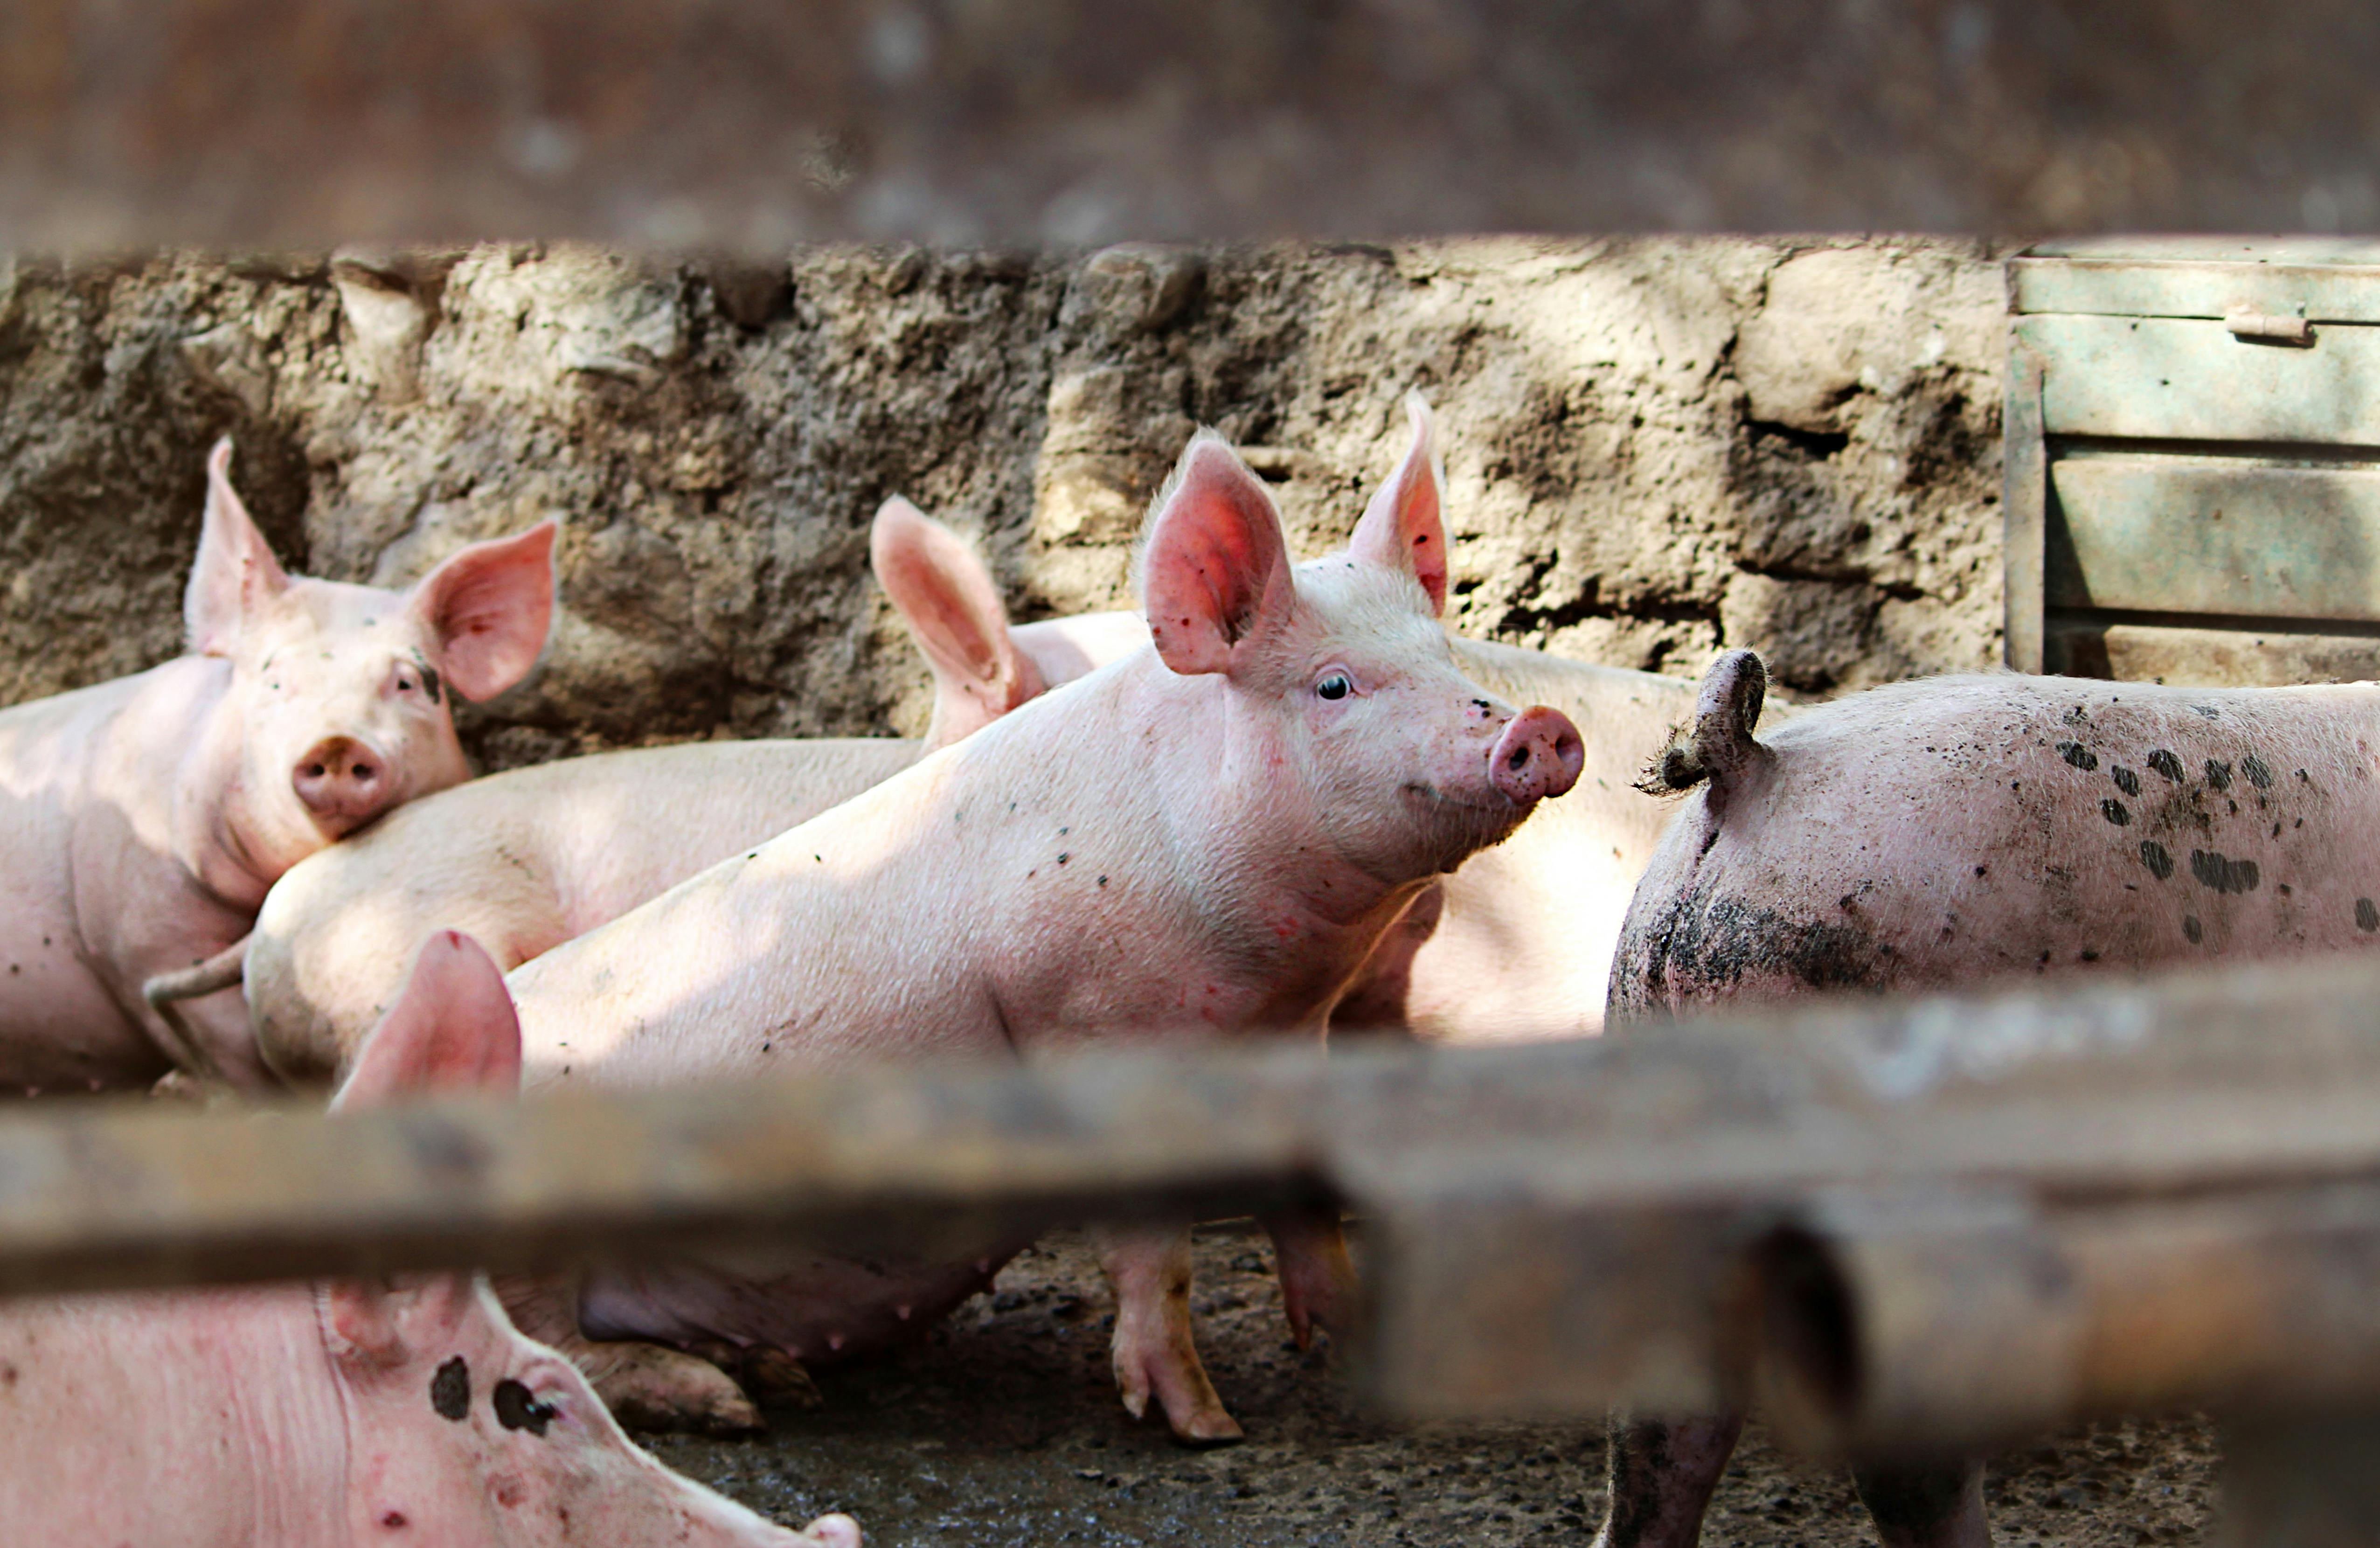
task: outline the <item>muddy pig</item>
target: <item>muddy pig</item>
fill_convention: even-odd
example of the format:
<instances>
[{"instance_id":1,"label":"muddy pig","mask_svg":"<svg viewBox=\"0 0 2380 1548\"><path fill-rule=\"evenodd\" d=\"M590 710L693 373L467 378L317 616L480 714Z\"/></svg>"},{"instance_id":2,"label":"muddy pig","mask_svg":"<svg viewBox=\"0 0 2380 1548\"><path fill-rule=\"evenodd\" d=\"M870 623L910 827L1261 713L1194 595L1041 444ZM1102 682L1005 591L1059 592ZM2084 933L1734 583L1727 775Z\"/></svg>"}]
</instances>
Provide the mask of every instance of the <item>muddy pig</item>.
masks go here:
<instances>
[{"instance_id":1,"label":"muddy pig","mask_svg":"<svg viewBox=\"0 0 2380 1548\"><path fill-rule=\"evenodd\" d=\"M2380 689L2369 685L2221 690L1998 674L1901 683L1803 711L1760 739L1751 733L1766 683L1758 658L1743 651L1723 657L1706 676L1691 732L1669 762L1669 784L1694 791L1662 840L1623 922L1609 1000L1615 1022L1776 1002L1816 992L1962 990L2005 981L2366 949L2380 942L2380 860L2364 853L2380 805L2373 771L2380 736ZM1690 1544L1741 1420L1614 1427L1611 1544ZM1864 1471L1858 1480L1886 1542L1981 1544L1986 1538L1979 1468Z\"/></svg>"},{"instance_id":2,"label":"muddy pig","mask_svg":"<svg viewBox=\"0 0 2380 1548\"><path fill-rule=\"evenodd\" d=\"M210 456L203 533L185 599L188 653L143 674L0 711L0 1089L147 1085L176 1062L260 1079L240 1002L225 993L186 1006L200 1045L188 1049L141 997L145 981L220 954L246 933L269 887L294 864L404 801L461 782L468 773L452 725L451 696L482 700L516 683L538 659L552 607L552 524L458 552L406 592L288 577L274 559L229 482L229 442Z\"/></svg>"},{"instance_id":3,"label":"muddy pig","mask_svg":"<svg viewBox=\"0 0 2380 1548\"><path fill-rule=\"evenodd\" d=\"M1582 761L1576 730L1555 711L1513 711L1459 674L1439 617L1446 577L1433 466L1411 457L1366 510L1348 552L1293 567L1269 493L1220 438L1201 433L1155 504L1138 579L1154 644L1031 702L820 818L714 868L513 972L534 1087L637 1087L892 1058L1029 1057L1125 1036L1205 1041L1262 1031L1313 1036L1386 927L1429 880L1509 834L1539 802L1572 786ZM985 1284L1013 1242L953 1263L820 1262L762 1282L698 1266L607 1272L552 1301L590 1335L822 1359L903 1339ZM1155 1399L1182 1436L1218 1440L1238 1432L1198 1363L1190 1331L1187 1227L1119 1236L1102 1254L1118 1292L1114 1368L1134 1413ZM1351 1286L1335 1223L1303 1219L1276 1231L1293 1326L1331 1325Z\"/></svg>"},{"instance_id":4,"label":"muddy pig","mask_svg":"<svg viewBox=\"0 0 2380 1548\"><path fill-rule=\"evenodd\" d=\"M880 510L871 533L872 569L925 654L935 682L935 709L924 740L836 738L707 742L576 758L473 781L395 812L370 831L296 865L267 896L245 957L224 980L244 982L251 1026L263 1064L290 1083L329 1081L385 1007L413 944L440 926L466 930L507 969L634 908L706 868L826 811L1040 693L1049 676L1081 676L1089 659L1068 620L1012 629L990 574L956 535L896 497Z\"/></svg>"},{"instance_id":5,"label":"muddy pig","mask_svg":"<svg viewBox=\"0 0 2380 1548\"><path fill-rule=\"evenodd\" d=\"M0 1309L0 1518L10 1543L176 1545L180 1548L316 1548L334 1543L420 1543L456 1548L601 1543L644 1548L856 1548L860 1534L847 1517L824 1517L796 1534L667 1469L629 1442L566 1359L518 1334L484 1284L468 1275L417 1275L392 1284L350 1283L16 1300ZM443 1086L517 1087L520 1047L496 969L465 939L442 935L424 946L404 995L366 1045L336 1104L355 1108Z\"/></svg>"}]
</instances>

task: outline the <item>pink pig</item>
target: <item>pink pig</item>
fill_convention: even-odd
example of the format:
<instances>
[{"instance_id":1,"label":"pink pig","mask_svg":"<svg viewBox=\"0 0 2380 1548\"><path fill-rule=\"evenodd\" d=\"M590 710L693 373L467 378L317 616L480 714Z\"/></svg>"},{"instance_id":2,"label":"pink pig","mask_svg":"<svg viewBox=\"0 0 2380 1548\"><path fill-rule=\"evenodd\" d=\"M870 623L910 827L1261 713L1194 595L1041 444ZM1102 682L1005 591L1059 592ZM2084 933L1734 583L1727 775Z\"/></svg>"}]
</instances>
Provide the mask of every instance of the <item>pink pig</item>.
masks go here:
<instances>
[{"instance_id":1,"label":"pink pig","mask_svg":"<svg viewBox=\"0 0 2380 1548\"><path fill-rule=\"evenodd\" d=\"M1627 913L1611 974L1610 1010L1620 1022L1774 1004L1821 992L1918 993L2039 978L2147 971L2204 962L2284 959L2380 945L2380 881L2367 858L2380 749L2380 689L2370 684L2217 690L1998 674L1896 684L1803 711L1769 735L1753 735L1767 676L1755 655L1735 651L1707 674L1689 735L1663 764L1674 787L1694 789L1664 835ZM1740 1414L1667 1423L1639 1419L1610 1431L1614 1511L1601 1541L1620 1548L1692 1548L1710 1491L1727 1464ZM1863 1469L1857 1480L1887 1543L1970 1548L1989 1541L1979 1465Z\"/></svg>"},{"instance_id":2,"label":"pink pig","mask_svg":"<svg viewBox=\"0 0 2380 1548\"><path fill-rule=\"evenodd\" d=\"M1040 693L1046 678L1087 671L1075 619L1011 628L991 575L955 534L896 497L880 510L871 535L872 569L925 654L936 686L934 714L922 742L879 737L704 742L580 757L475 780L420 802L293 867L264 901L240 969L260 1057L277 1076L298 1084L332 1079L391 1001L413 945L442 926L466 930L507 969L616 917L700 871L833 807ZM757 1423L757 1417L732 1404L729 1429Z\"/></svg>"},{"instance_id":3,"label":"pink pig","mask_svg":"<svg viewBox=\"0 0 2380 1548\"><path fill-rule=\"evenodd\" d=\"M535 1085L637 1087L890 1058L1038 1055L1127 1036L1203 1041L1265 1031L1313 1034L1389 926L1421 889L1572 786L1582 762L1576 729L1552 710L1512 711L1461 676L1439 617L1446 578L1436 474L1425 436L1366 511L1347 553L1293 567L1270 496L1221 440L1203 433L1190 445L1148 522L1140 581L1155 644L1038 699L838 808L517 969L512 976ZM817 1264L762 1282L693 1265L591 1277L570 1304L589 1334L826 1359L906 1335L983 1284L1012 1242L954 1263ZM1132 1411L1156 1398L1180 1435L1211 1441L1238 1433L1197 1361L1189 1324L1186 1228L1119 1235L1104 1256L1120 1298L1113 1362ZM1349 1279L1335 1222L1296 1221L1277 1232L1293 1323L1333 1323Z\"/></svg>"},{"instance_id":4,"label":"pink pig","mask_svg":"<svg viewBox=\"0 0 2380 1548\"><path fill-rule=\"evenodd\" d=\"M630 1444L570 1362L516 1332L485 1286L470 1275L421 1275L387 1285L358 1282L11 1301L0 1309L0 1519L12 1544L140 1544L147 1548L316 1548L334 1543L508 1548L600 1542L624 1548L858 1548L859 1531L846 1516L824 1516L796 1534L673 1472ZM466 939L444 934L425 945L402 998L364 1048L336 1105L356 1108L443 1086L517 1087L520 1046L496 968Z\"/></svg>"},{"instance_id":5,"label":"pink pig","mask_svg":"<svg viewBox=\"0 0 2380 1548\"><path fill-rule=\"evenodd\" d=\"M145 673L0 712L0 1087L93 1089L149 1084L174 1063L194 1063L253 1079L260 1075L238 1000L220 993L188 1007L202 1046L188 1049L141 999L144 981L218 955L244 936L269 886L294 864L405 800L461 782L468 773L452 725L449 692L482 700L517 682L533 665L546 638L552 601L552 523L457 553L406 593L285 576L231 488L227 441L212 453L203 535L184 603L190 653Z\"/></svg>"}]
</instances>

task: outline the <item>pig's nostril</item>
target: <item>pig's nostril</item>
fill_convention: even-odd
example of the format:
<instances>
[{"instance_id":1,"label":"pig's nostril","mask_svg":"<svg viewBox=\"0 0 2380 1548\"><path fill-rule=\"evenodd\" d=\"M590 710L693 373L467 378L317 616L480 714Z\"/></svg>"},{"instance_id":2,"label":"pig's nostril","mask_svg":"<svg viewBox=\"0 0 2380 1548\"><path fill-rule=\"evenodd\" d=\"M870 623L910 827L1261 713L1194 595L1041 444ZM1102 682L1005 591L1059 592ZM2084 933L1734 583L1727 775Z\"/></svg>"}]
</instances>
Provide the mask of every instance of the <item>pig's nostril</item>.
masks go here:
<instances>
[{"instance_id":1,"label":"pig's nostril","mask_svg":"<svg viewBox=\"0 0 2380 1548\"><path fill-rule=\"evenodd\" d=\"M308 764L303 772L308 777L320 779L324 776L328 771L323 765L319 763Z\"/></svg>"},{"instance_id":2,"label":"pig's nostril","mask_svg":"<svg viewBox=\"0 0 2380 1548\"><path fill-rule=\"evenodd\" d=\"M1530 747L1524 743L1515 747L1506 761L1508 768L1517 772L1525 768L1530 759Z\"/></svg>"}]
</instances>

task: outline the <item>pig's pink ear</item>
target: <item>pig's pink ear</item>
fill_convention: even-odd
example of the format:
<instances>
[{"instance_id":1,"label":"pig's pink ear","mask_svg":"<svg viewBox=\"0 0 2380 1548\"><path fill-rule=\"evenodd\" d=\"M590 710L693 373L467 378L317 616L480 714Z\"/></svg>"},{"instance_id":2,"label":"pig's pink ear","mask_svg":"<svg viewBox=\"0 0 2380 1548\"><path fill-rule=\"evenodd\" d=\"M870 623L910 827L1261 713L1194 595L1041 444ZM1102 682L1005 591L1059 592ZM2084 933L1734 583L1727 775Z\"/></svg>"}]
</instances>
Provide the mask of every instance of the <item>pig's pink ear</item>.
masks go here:
<instances>
[{"instance_id":1,"label":"pig's pink ear","mask_svg":"<svg viewBox=\"0 0 2380 1548\"><path fill-rule=\"evenodd\" d=\"M411 603L431 634L436 664L462 697L477 702L516 685L533 667L547 640L554 604L553 547L559 528L551 518L516 536L473 544L449 557L415 586Z\"/></svg>"},{"instance_id":2,"label":"pig's pink ear","mask_svg":"<svg viewBox=\"0 0 2380 1548\"><path fill-rule=\"evenodd\" d=\"M351 1071L330 1105L334 1112L373 1106L413 1095L460 1089L518 1091L522 1053L518 1023L500 970L473 939L455 931L441 931L425 941L392 1008L364 1042ZM394 1285L364 1280L332 1282L322 1291L331 1327L345 1346L341 1357L371 1367L393 1368L425 1351L440 1354L452 1350L454 1327L483 1310L477 1284L466 1274L408 1276ZM453 1388L470 1378L467 1370L441 1375L446 1391L431 1388L431 1400L458 1401Z\"/></svg>"},{"instance_id":3,"label":"pig's pink ear","mask_svg":"<svg viewBox=\"0 0 2380 1548\"><path fill-rule=\"evenodd\" d=\"M450 929L431 935L422 945L393 1006L365 1040L332 1105L334 1111L382 1104L407 1096L461 1089L516 1092L520 1084L521 1042L518 1022L500 969L473 938Z\"/></svg>"},{"instance_id":4,"label":"pig's pink ear","mask_svg":"<svg viewBox=\"0 0 2380 1548\"><path fill-rule=\"evenodd\" d=\"M1185 675L1230 671L1242 647L1287 628L1294 607L1294 583L1280 518L1265 488L1221 438L1203 430L1193 439L1158 503L1148 526L1141 560L1141 595L1152 641L1170 670Z\"/></svg>"},{"instance_id":5,"label":"pig's pink ear","mask_svg":"<svg viewBox=\"0 0 2380 1548\"><path fill-rule=\"evenodd\" d=\"M938 747L959 739L1040 693L1045 686L1035 664L1023 654L1011 636L1006 612L989 571L958 536L896 495L880 506L871 530L871 565L879 581L911 629L936 678L936 705L927 741Z\"/></svg>"},{"instance_id":6,"label":"pig's pink ear","mask_svg":"<svg viewBox=\"0 0 2380 1548\"><path fill-rule=\"evenodd\" d=\"M1434 612L1443 613L1448 569L1441 508L1442 471L1435 453L1432 415L1426 399L1417 391L1407 395L1406 405L1412 431L1412 444L1397 470L1371 500L1351 540L1350 553L1363 562L1408 570L1423 587Z\"/></svg>"},{"instance_id":7,"label":"pig's pink ear","mask_svg":"<svg viewBox=\"0 0 2380 1548\"><path fill-rule=\"evenodd\" d=\"M229 480L232 441L226 436L214 445L207 460L208 486L200 542L183 602L189 650L198 654L228 654L246 618L258 607L283 592L290 583Z\"/></svg>"}]
</instances>

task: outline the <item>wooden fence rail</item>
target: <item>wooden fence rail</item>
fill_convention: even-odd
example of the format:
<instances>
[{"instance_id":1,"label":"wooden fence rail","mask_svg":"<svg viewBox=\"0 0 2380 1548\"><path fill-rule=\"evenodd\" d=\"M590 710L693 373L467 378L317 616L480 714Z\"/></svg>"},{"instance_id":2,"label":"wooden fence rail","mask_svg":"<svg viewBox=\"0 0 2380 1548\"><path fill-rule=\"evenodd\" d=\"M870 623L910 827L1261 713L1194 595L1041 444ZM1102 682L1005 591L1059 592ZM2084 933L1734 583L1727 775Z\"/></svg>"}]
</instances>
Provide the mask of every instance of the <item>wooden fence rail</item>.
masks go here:
<instances>
[{"instance_id":1,"label":"wooden fence rail","mask_svg":"<svg viewBox=\"0 0 2380 1548\"><path fill-rule=\"evenodd\" d=\"M2380 1397L2380 1319L2340 1296L2380 1249L2380 980L2352 966L2256 971L1995 999L1852 1005L1791 1018L1649 1029L1600 1041L1503 1051L1250 1047L1195 1058L1148 1051L1027 1067L942 1067L627 1097L450 1101L330 1118L295 1109L215 1115L105 1102L30 1103L0 1121L0 1289L81 1289L476 1263L501 1271L705 1245L833 1242L929 1248L1069 1219L1165 1212L1230 1214L1298 1198L1339 1197L1367 1221L1373 1390L1397 1408L1427 1414L1593 1413L1610 1404L1699 1408L1761 1382L1811 1440L1959 1444L2148 1402ZM2180 1322L2129 1313L2159 1293L2199 1309Z\"/></svg>"}]
</instances>

